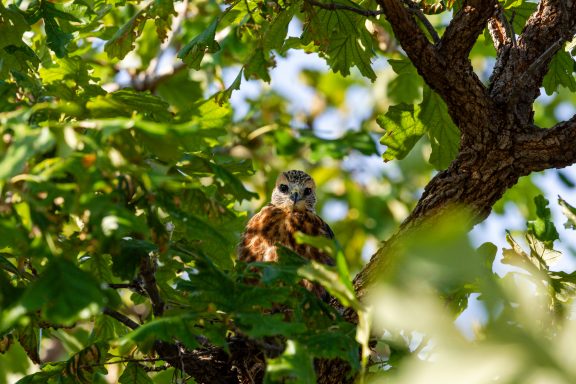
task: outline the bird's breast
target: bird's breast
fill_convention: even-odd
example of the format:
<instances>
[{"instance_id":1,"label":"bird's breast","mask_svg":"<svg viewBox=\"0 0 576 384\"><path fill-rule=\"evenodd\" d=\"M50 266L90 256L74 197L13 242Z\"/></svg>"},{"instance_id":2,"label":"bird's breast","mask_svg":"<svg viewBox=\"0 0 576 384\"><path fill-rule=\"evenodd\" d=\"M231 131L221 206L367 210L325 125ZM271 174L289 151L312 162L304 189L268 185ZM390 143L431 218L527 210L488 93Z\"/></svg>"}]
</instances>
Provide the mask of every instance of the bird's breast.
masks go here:
<instances>
[{"instance_id":1,"label":"bird's breast","mask_svg":"<svg viewBox=\"0 0 576 384\"><path fill-rule=\"evenodd\" d=\"M248 224L241 243L239 258L248 261L277 261L276 245L279 244L290 248L304 257L312 259L318 259L317 255L318 251L305 244L297 244L293 235L299 231L311 236L326 235L325 231L326 225L315 213L308 211L295 211L285 210L272 206L267 206L251 219Z\"/></svg>"}]
</instances>

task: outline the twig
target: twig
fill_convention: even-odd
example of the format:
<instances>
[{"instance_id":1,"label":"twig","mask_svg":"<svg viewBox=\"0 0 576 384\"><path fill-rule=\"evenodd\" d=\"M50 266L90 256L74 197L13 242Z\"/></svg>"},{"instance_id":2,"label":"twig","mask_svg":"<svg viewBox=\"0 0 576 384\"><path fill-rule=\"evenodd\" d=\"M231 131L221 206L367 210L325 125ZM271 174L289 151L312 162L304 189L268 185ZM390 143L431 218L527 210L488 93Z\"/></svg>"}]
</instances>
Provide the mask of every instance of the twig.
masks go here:
<instances>
[{"instance_id":1,"label":"twig","mask_svg":"<svg viewBox=\"0 0 576 384\"><path fill-rule=\"evenodd\" d=\"M147 256L142 258L140 265L140 274L143 280L144 288L148 295L151 301L152 305L153 312L155 316L159 316L163 314L164 308L164 303L160 295L157 284L156 285L155 272L156 267L154 261L151 256Z\"/></svg>"},{"instance_id":2,"label":"twig","mask_svg":"<svg viewBox=\"0 0 576 384\"><path fill-rule=\"evenodd\" d=\"M103 313L117 320L133 330L139 327L139 324L135 322L126 316L122 314L107 307L103 308Z\"/></svg>"},{"instance_id":3,"label":"twig","mask_svg":"<svg viewBox=\"0 0 576 384\"><path fill-rule=\"evenodd\" d=\"M528 68L521 77L519 83L522 84L528 77L532 77L536 71L550 59L561 47L565 41L563 36L556 41L539 56Z\"/></svg>"},{"instance_id":4,"label":"twig","mask_svg":"<svg viewBox=\"0 0 576 384\"><path fill-rule=\"evenodd\" d=\"M416 16L419 20L425 27L430 36L432 37L434 44L436 44L440 41L440 37L432 25L428 20L422 11L413 1L409 0L403 0L404 4L408 6L409 11Z\"/></svg>"},{"instance_id":5,"label":"twig","mask_svg":"<svg viewBox=\"0 0 576 384\"><path fill-rule=\"evenodd\" d=\"M319 2L315 0L304 0L309 4L327 10L341 10L350 11L361 15L367 17L375 17L384 13L384 10L368 10L356 7L343 4L333 3L325 3Z\"/></svg>"}]
</instances>

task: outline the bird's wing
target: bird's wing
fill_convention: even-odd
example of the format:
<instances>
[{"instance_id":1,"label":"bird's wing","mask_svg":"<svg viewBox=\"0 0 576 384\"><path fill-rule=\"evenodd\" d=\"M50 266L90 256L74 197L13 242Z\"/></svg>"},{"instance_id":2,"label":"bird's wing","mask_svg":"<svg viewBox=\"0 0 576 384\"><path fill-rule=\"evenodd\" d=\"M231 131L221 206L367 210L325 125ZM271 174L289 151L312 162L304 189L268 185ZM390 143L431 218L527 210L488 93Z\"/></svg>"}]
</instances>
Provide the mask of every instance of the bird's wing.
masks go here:
<instances>
[{"instance_id":1,"label":"bird's wing","mask_svg":"<svg viewBox=\"0 0 576 384\"><path fill-rule=\"evenodd\" d=\"M324 232L326 237L330 239L334 239L335 237L334 233L330 227L326 222L322 221L323 222Z\"/></svg>"}]
</instances>

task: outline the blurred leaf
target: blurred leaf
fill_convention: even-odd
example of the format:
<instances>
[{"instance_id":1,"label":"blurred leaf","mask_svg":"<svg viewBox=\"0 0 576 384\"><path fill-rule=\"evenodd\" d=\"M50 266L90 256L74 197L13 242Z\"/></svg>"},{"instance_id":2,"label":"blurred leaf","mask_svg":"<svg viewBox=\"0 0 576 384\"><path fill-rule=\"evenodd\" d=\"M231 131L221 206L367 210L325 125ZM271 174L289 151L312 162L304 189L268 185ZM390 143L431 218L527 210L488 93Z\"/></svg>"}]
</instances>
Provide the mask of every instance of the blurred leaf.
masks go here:
<instances>
[{"instance_id":1,"label":"blurred leaf","mask_svg":"<svg viewBox=\"0 0 576 384\"><path fill-rule=\"evenodd\" d=\"M142 32L148 18L148 14L153 7L153 3L149 3L148 5L137 12L128 22L118 29L112 38L106 42L104 49L109 56L109 57L114 58L123 59L134 47L135 41Z\"/></svg>"},{"instance_id":2,"label":"blurred leaf","mask_svg":"<svg viewBox=\"0 0 576 384\"><path fill-rule=\"evenodd\" d=\"M304 384L311 384L316 383L316 378L312 358L300 344L293 340L287 340L286 344L286 348L283 354L276 358L267 360L266 375L264 379L264 383L272 383L289 380Z\"/></svg>"},{"instance_id":3,"label":"blurred leaf","mask_svg":"<svg viewBox=\"0 0 576 384\"><path fill-rule=\"evenodd\" d=\"M161 340L171 342L177 339L183 343L187 347L191 349L198 347L199 344L196 338L201 330L197 328L194 321L196 316L188 312L186 315L172 317L168 316L154 319L147 322L120 339L121 344L132 342L147 345L149 349L156 340Z\"/></svg>"},{"instance_id":4,"label":"blurred leaf","mask_svg":"<svg viewBox=\"0 0 576 384\"><path fill-rule=\"evenodd\" d=\"M133 362L129 362L122 374L117 381L121 384L144 384L153 383L153 380L149 377L147 373L140 364Z\"/></svg>"},{"instance_id":5,"label":"blurred leaf","mask_svg":"<svg viewBox=\"0 0 576 384\"><path fill-rule=\"evenodd\" d=\"M347 281L345 282L341 280L336 269L313 261L303 266L298 269L298 274L305 279L319 283L333 296L337 299L345 306L358 309L360 305L358 300L355 296L354 291L349 288L351 282Z\"/></svg>"},{"instance_id":6,"label":"blurred leaf","mask_svg":"<svg viewBox=\"0 0 576 384\"><path fill-rule=\"evenodd\" d=\"M267 51L274 50L280 50L286 37L288 30L288 26L296 11L296 6L291 6L278 13L272 22L268 25L266 30L263 34L263 48Z\"/></svg>"},{"instance_id":7,"label":"blurred leaf","mask_svg":"<svg viewBox=\"0 0 576 384\"><path fill-rule=\"evenodd\" d=\"M395 159L401 160L407 155L417 142L425 133L425 128L421 121L417 118L421 111L419 105L412 105L400 104L402 105L391 106L385 115L381 115L377 117L377 123L386 132L379 142L387 147L383 155L385 162Z\"/></svg>"},{"instance_id":8,"label":"blurred leaf","mask_svg":"<svg viewBox=\"0 0 576 384\"><path fill-rule=\"evenodd\" d=\"M576 229L576 208L575 208L569 204L563 199L560 197L558 197L558 202L562 210L562 212L567 219L566 223L564 225L565 228L574 229Z\"/></svg>"},{"instance_id":9,"label":"blurred leaf","mask_svg":"<svg viewBox=\"0 0 576 384\"><path fill-rule=\"evenodd\" d=\"M27 161L35 155L49 150L54 144L54 139L48 127L27 130L16 136L15 141L8 149L0 160L0 180L5 180L22 172Z\"/></svg>"},{"instance_id":10,"label":"blurred leaf","mask_svg":"<svg viewBox=\"0 0 576 384\"><path fill-rule=\"evenodd\" d=\"M131 239L122 239L120 242L120 248L118 254L113 255L112 273L122 279L131 281L137 275L138 267L143 259L151 257L150 254L157 251L157 246L145 240Z\"/></svg>"},{"instance_id":11,"label":"blurred leaf","mask_svg":"<svg viewBox=\"0 0 576 384\"><path fill-rule=\"evenodd\" d=\"M252 79L260 79L268 83L270 82L271 78L270 79L269 69L275 65L274 60L261 48L257 48L247 62L244 67L244 76L247 80Z\"/></svg>"},{"instance_id":12,"label":"blurred leaf","mask_svg":"<svg viewBox=\"0 0 576 384\"><path fill-rule=\"evenodd\" d=\"M72 15L57 9L53 3L45 1L41 1L40 4L40 11L44 20L44 26L46 33L48 46L53 50L57 57L61 58L67 55L68 53L67 47L73 37L70 33L63 32L59 24L56 20L56 18L78 22L81 21Z\"/></svg>"},{"instance_id":13,"label":"blurred leaf","mask_svg":"<svg viewBox=\"0 0 576 384\"><path fill-rule=\"evenodd\" d=\"M226 102L228 102L234 90L239 90L242 80L243 73L244 69L241 69L235 79L229 87L223 91L218 93L214 96L215 101L220 105L221 105Z\"/></svg>"},{"instance_id":14,"label":"blurred leaf","mask_svg":"<svg viewBox=\"0 0 576 384\"><path fill-rule=\"evenodd\" d=\"M30 360L36 364L40 364L41 362L39 354L39 347L38 338L39 328L31 325L27 325L29 326L19 327L15 333L16 339L17 337L19 343L25 351Z\"/></svg>"},{"instance_id":15,"label":"blurred leaf","mask_svg":"<svg viewBox=\"0 0 576 384\"><path fill-rule=\"evenodd\" d=\"M353 292L353 287L351 281L350 275L342 247L338 243L335 239L331 239L321 236L310 236L300 232L296 232L294 236L297 243L300 244L308 244L329 255L336 261L336 269L338 273L340 282L341 282L347 286L350 292Z\"/></svg>"},{"instance_id":16,"label":"blurred leaf","mask_svg":"<svg viewBox=\"0 0 576 384\"><path fill-rule=\"evenodd\" d=\"M103 296L99 284L88 274L80 269L71 262L61 258L54 258L48 265L46 270L42 272L37 281L33 282L23 295L21 303L28 311L41 310L44 317L50 322L69 324L78 319L80 312L90 307L94 310L103 303Z\"/></svg>"},{"instance_id":17,"label":"blurred leaf","mask_svg":"<svg viewBox=\"0 0 576 384\"><path fill-rule=\"evenodd\" d=\"M284 314L281 313L265 315L264 316L260 313L241 313L236 318L239 326L248 336L256 338L267 336L283 335L289 337L295 337L296 334L304 332L306 329L305 325L301 323L287 321Z\"/></svg>"},{"instance_id":18,"label":"blurred leaf","mask_svg":"<svg viewBox=\"0 0 576 384\"><path fill-rule=\"evenodd\" d=\"M329 157L337 159L343 158L355 150L365 155L372 155L378 153L375 142L368 132L360 131L348 131L340 139L323 139L316 136L311 132L303 132L299 141L309 143L312 151L310 158L313 161L319 161L324 158Z\"/></svg>"},{"instance_id":19,"label":"blurred leaf","mask_svg":"<svg viewBox=\"0 0 576 384\"><path fill-rule=\"evenodd\" d=\"M219 44L215 40L215 35L216 29L219 23L219 19L215 19L201 34L197 36L180 50L178 54L178 58L182 59L188 66L194 69L200 69L200 65L205 53L216 53L220 48Z\"/></svg>"}]
</instances>

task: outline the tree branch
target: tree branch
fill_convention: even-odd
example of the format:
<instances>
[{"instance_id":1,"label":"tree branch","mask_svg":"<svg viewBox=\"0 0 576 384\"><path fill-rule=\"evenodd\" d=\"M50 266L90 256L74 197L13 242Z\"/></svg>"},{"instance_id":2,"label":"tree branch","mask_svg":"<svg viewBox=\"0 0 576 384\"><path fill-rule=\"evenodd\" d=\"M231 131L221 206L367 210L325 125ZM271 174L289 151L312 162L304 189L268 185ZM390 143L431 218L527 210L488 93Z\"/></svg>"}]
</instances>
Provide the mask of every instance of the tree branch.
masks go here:
<instances>
[{"instance_id":1,"label":"tree branch","mask_svg":"<svg viewBox=\"0 0 576 384\"><path fill-rule=\"evenodd\" d=\"M415 15L424 26L433 40L434 44L437 44L440 40L440 38L434 27L432 25L428 20L422 11L413 1L409 0L403 0L408 6L411 13Z\"/></svg>"},{"instance_id":2,"label":"tree branch","mask_svg":"<svg viewBox=\"0 0 576 384\"><path fill-rule=\"evenodd\" d=\"M500 5L496 6L495 14L488 22L488 29L493 41L494 47L500 56L501 49L505 47L510 45L510 42L514 46L516 46L516 38L512 27L510 23L507 19Z\"/></svg>"},{"instance_id":3,"label":"tree branch","mask_svg":"<svg viewBox=\"0 0 576 384\"><path fill-rule=\"evenodd\" d=\"M139 324L135 322L126 316L122 314L107 307L104 307L103 312L105 314L115 319L125 325L129 328L133 330L139 327Z\"/></svg>"},{"instance_id":4,"label":"tree branch","mask_svg":"<svg viewBox=\"0 0 576 384\"><path fill-rule=\"evenodd\" d=\"M548 68L548 64L560 45L574 36L576 25L576 2L571 2L569 8L564 0L544 0L539 3L538 8L528 20L524 29L515 46L498 56L489 91L490 95L496 102L504 107L515 105L515 113L522 127L529 130L533 119L532 104L540 93L540 87Z\"/></svg>"},{"instance_id":5,"label":"tree branch","mask_svg":"<svg viewBox=\"0 0 576 384\"><path fill-rule=\"evenodd\" d=\"M517 163L523 174L542 171L551 168L562 168L576 163L576 148L573 146L576 141L576 114L570 120L559 123L553 127L548 129L544 129L537 127L533 127L531 132L518 136L516 149Z\"/></svg>"},{"instance_id":6,"label":"tree branch","mask_svg":"<svg viewBox=\"0 0 576 384\"><path fill-rule=\"evenodd\" d=\"M327 10L343 10L353 12L361 15L367 17L375 17L384 13L382 10L368 10L361 8L338 3L325 3L314 0L303 0L308 4Z\"/></svg>"},{"instance_id":7,"label":"tree branch","mask_svg":"<svg viewBox=\"0 0 576 384\"><path fill-rule=\"evenodd\" d=\"M156 267L155 262L150 256L146 256L141 259L140 266L140 274L142 277L145 289L151 301L152 305L153 312L155 316L161 316L164 310L164 304L163 300L160 295L156 282L155 275L155 271Z\"/></svg>"},{"instance_id":8,"label":"tree branch","mask_svg":"<svg viewBox=\"0 0 576 384\"><path fill-rule=\"evenodd\" d=\"M489 18L493 16L497 9L498 2L495 0L471 0L466 3L453 18L442 37L438 47L438 51L446 60L462 62L465 62L471 66L469 59L469 54L477 39L484 29Z\"/></svg>"},{"instance_id":9,"label":"tree branch","mask_svg":"<svg viewBox=\"0 0 576 384\"><path fill-rule=\"evenodd\" d=\"M468 57L468 53L489 17L493 13L493 9L487 5L475 7L465 6L463 11L457 14L437 47L430 43L414 19L409 9L400 0L377 0L384 12L394 31L395 35L402 47L425 81L434 91L438 93L447 104L449 113L465 137L463 141L468 142L468 135L473 138L489 130L489 121L483 118L486 110L494 110L485 88L474 72ZM455 48L466 50L463 54L449 56ZM467 23L472 23L472 32L463 31L469 27ZM460 32L464 37L455 36ZM487 4L493 4L494 0L490 0Z\"/></svg>"}]
</instances>

